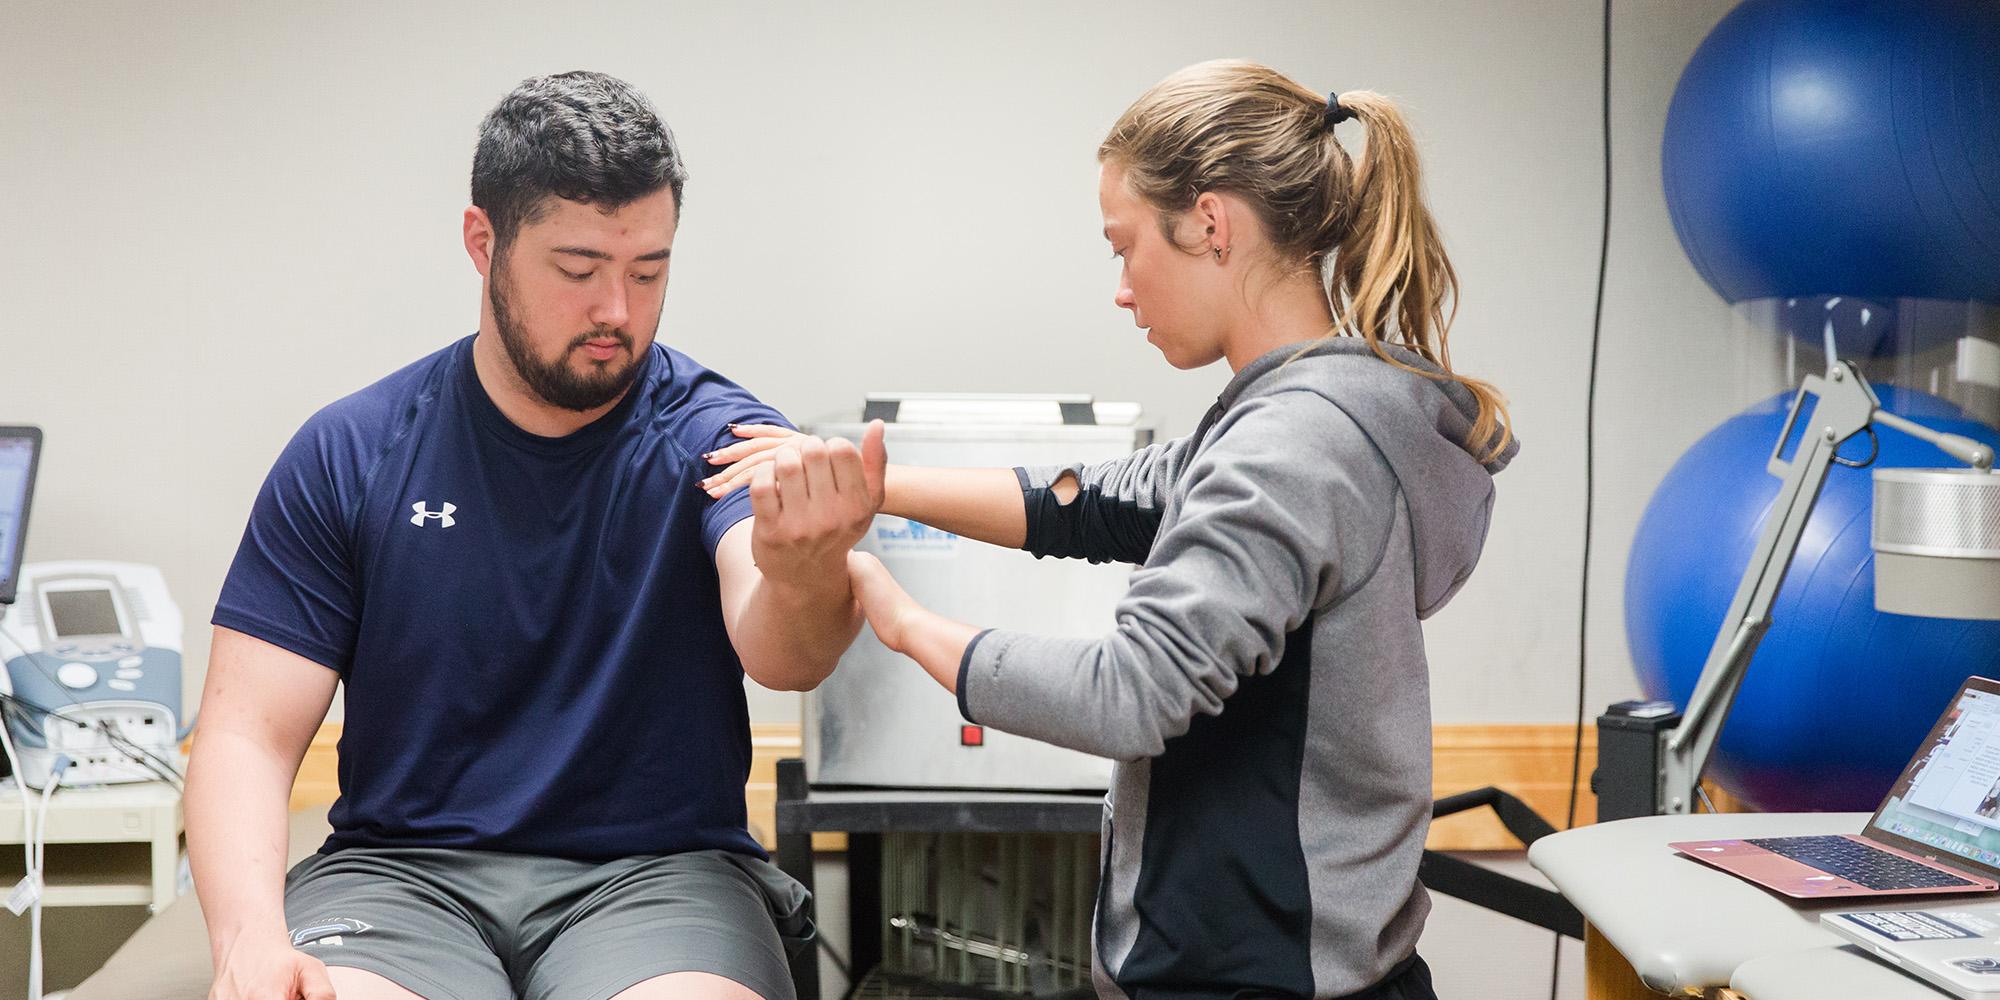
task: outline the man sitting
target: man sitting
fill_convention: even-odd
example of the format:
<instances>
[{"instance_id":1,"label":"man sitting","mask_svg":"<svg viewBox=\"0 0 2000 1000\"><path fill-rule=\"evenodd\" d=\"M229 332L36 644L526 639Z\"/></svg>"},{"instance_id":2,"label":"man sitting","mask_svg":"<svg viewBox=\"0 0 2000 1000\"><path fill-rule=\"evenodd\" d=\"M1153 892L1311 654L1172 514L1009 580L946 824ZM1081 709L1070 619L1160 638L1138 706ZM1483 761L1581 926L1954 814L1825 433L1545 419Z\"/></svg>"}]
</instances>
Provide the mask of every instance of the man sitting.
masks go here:
<instances>
[{"instance_id":1,"label":"man sitting","mask_svg":"<svg viewBox=\"0 0 2000 1000\"><path fill-rule=\"evenodd\" d=\"M186 796L191 858L212 941L217 998L494 1000L500 998L792 997L783 937L809 938L806 892L776 869L746 830L743 790L751 757L743 674L773 689L808 690L827 676L860 627L843 562L880 498L881 446L803 441L745 494L714 501L700 489L705 454L732 440L730 424L783 419L738 385L655 341L687 174L670 131L639 92L603 74L569 73L525 81L487 116L480 131L462 237L484 287L478 331L317 412L285 448L259 494L214 614L215 636ZM285 807L298 765L339 683L347 693L332 836L318 853L285 874Z\"/></svg>"}]
</instances>

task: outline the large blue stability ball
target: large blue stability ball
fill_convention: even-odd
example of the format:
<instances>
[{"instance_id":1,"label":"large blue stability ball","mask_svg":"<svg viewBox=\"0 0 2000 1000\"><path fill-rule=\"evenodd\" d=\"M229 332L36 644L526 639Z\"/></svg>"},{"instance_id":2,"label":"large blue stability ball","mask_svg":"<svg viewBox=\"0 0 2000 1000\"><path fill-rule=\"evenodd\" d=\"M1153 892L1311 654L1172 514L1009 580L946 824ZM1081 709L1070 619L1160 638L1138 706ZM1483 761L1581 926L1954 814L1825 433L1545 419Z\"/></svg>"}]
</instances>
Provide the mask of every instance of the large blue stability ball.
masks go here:
<instances>
[{"instance_id":1,"label":"large blue stability ball","mask_svg":"<svg viewBox=\"0 0 2000 1000\"><path fill-rule=\"evenodd\" d=\"M1960 683L1968 675L2000 676L2000 622L1907 617L1875 611L1871 527L1872 470L1835 466L1829 476L1772 611L1773 625L1755 654L1706 773L1752 806L1766 811L1872 810ZM1793 397L1788 393L1760 403L1705 435L1673 466L1644 513L1627 564L1625 608L1629 648L1645 694L1686 706L1781 484L1763 470ZM1968 418L1948 402L1920 392L1877 386L1885 408L1934 427L2000 446L2000 432ZM1954 463L1930 445L1883 427L1876 467L1937 467ZM1843 457L1866 458L1866 436L1845 443Z\"/></svg>"},{"instance_id":2,"label":"large blue stability ball","mask_svg":"<svg viewBox=\"0 0 2000 1000\"><path fill-rule=\"evenodd\" d=\"M1747 0L1723 19L1693 55L1672 99L1662 146L1665 193L1679 240L1701 276L1728 301L1827 295L2000 301L2000 37L2000 4L1990 0Z\"/></svg>"}]
</instances>

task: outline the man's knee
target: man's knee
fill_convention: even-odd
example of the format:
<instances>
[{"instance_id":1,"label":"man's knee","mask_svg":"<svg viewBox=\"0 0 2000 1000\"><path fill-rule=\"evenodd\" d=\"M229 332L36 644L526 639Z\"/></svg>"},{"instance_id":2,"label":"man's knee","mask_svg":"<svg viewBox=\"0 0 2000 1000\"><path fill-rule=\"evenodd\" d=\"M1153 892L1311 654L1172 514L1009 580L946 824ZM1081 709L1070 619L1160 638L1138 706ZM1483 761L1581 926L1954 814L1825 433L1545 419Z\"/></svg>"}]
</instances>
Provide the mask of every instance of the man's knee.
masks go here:
<instances>
[{"instance_id":1,"label":"man's knee","mask_svg":"<svg viewBox=\"0 0 2000 1000\"><path fill-rule=\"evenodd\" d=\"M329 966L327 971L338 1000L426 1000L420 996L375 973L349 967Z\"/></svg>"},{"instance_id":2,"label":"man's knee","mask_svg":"<svg viewBox=\"0 0 2000 1000\"><path fill-rule=\"evenodd\" d=\"M681 972L662 975L640 982L615 995L611 1000L765 1000L756 992L726 977L704 972ZM340 1000L348 1000L343 993Z\"/></svg>"}]
</instances>

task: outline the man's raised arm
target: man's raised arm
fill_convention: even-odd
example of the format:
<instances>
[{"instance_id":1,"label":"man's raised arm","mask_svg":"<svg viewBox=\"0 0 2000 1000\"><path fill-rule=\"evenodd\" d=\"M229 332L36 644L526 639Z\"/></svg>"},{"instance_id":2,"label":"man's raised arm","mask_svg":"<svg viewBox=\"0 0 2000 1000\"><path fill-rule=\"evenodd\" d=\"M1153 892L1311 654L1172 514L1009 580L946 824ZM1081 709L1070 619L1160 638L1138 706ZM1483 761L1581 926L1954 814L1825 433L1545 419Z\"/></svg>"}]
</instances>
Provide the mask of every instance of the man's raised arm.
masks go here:
<instances>
[{"instance_id":1,"label":"man's raised arm","mask_svg":"<svg viewBox=\"0 0 2000 1000\"><path fill-rule=\"evenodd\" d=\"M858 632L862 620L850 588L846 565L847 554L865 534L882 502L886 458L880 422L870 425L860 446L845 440L824 441L804 436L789 442L755 472L750 485L753 516L724 533L715 554L726 627L747 675L764 686L780 690L810 690L826 678Z\"/></svg>"}]
</instances>

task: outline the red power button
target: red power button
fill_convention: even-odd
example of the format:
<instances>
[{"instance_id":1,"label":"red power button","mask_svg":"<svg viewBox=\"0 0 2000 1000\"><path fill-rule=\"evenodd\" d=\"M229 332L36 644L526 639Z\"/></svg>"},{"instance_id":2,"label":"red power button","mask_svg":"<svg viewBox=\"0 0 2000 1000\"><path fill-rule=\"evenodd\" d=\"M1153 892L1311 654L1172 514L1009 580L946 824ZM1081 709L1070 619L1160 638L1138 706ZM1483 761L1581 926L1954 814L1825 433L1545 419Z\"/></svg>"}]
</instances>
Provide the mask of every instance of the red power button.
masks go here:
<instances>
[{"instance_id":1,"label":"red power button","mask_svg":"<svg viewBox=\"0 0 2000 1000\"><path fill-rule=\"evenodd\" d=\"M969 747L979 747L984 745L984 731L982 726L970 724L961 725L961 745Z\"/></svg>"}]
</instances>

